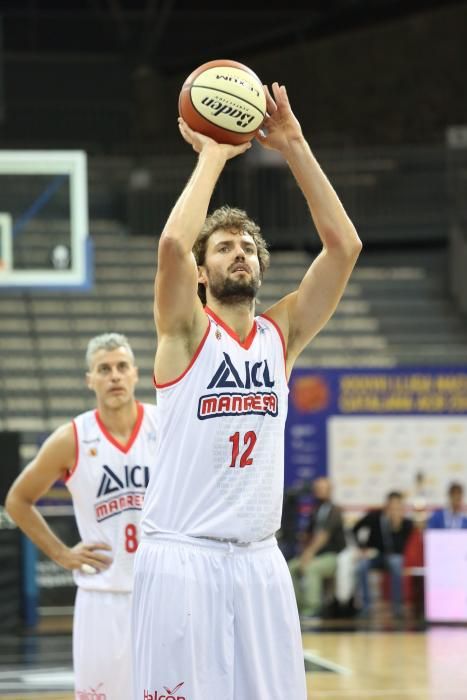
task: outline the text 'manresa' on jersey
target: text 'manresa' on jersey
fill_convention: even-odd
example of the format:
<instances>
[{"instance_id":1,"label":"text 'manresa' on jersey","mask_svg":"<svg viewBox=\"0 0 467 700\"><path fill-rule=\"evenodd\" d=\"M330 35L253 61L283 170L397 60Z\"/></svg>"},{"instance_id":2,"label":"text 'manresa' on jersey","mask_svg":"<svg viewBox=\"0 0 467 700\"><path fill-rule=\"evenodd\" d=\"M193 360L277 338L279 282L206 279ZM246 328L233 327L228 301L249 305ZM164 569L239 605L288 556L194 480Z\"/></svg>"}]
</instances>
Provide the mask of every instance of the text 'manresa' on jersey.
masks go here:
<instances>
[{"instance_id":1,"label":"text 'manresa' on jersey","mask_svg":"<svg viewBox=\"0 0 467 700\"><path fill-rule=\"evenodd\" d=\"M253 329L244 343L208 308L209 326L192 363L179 379L164 385L156 385L160 425L156 474L150 480L143 510L143 531L149 536L154 533L179 533L195 537L210 537L245 542L257 541L269 536L279 529L282 509L284 431L288 402L288 388L286 376L283 338L276 324L266 317L255 317Z\"/></svg>"},{"instance_id":2,"label":"text 'manresa' on jersey","mask_svg":"<svg viewBox=\"0 0 467 700\"><path fill-rule=\"evenodd\" d=\"M141 535L140 523L146 490L155 464L157 432L156 406L138 403L138 418L132 435L126 445L121 445L106 431L96 411L89 411L79 415L73 420L77 453L77 462L67 482L73 501L75 516L81 539L84 543L104 542L111 546L112 565L104 571L94 575L86 575L79 571L74 571L75 582L82 587L97 590L131 591L133 586L133 560Z\"/></svg>"}]
</instances>

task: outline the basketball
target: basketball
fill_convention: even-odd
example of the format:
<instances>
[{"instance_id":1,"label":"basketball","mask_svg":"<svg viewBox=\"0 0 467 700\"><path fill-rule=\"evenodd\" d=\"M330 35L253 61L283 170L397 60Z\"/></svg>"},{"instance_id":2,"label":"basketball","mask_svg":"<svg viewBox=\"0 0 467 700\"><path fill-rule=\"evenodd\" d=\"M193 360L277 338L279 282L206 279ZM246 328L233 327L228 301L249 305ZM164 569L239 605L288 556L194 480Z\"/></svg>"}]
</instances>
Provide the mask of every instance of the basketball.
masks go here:
<instances>
[{"instance_id":1,"label":"basketball","mask_svg":"<svg viewBox=\"0 0 467 700\"><path fill-rule=\"evenodd\" d=\"M215 60L199 65L186 79L179 94L178 108L180 115L191 129L210 137L219 143L227 143L237 145L252 140L263 122L266 114L266 98L262 83L256 73L244 64L231 60Z\"/></svg>"}]
</instances>

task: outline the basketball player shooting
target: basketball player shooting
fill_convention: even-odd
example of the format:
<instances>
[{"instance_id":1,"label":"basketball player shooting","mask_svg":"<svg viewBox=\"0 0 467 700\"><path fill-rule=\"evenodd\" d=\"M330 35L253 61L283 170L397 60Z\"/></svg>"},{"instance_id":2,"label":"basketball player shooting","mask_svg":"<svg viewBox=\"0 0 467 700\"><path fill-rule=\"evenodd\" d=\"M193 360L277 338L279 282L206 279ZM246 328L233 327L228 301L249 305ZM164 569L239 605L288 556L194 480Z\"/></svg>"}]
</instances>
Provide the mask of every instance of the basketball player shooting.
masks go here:
<instances>
[{"instance_id":1,"label":"basketball player shooting","mask_svg":"<svg viewBox=\"0 0 467 700\"><path fill-rule=\"evenodd\" d=\"M94 697L104 700L130 700L132 691L131 666L131 593L133 585L133 561L139 538L139 526L144 495L154 460L156 429L155 406L137 402L134 395L138 374L132 350L125 336L110 332L91 339L87 351L87 384L96 394L97 409L85 412L57 428L41 447L37 455L11 485L6 501L6 509L22 530L45 554L62 567L72 571L77 588L73 624L73 660L76 700ZM50 528L35 505L57 480L65 481L72 495L74 510L81 541L73 547L67 546Z\"/></svg>"},{"instance_id":2,"label":"basketball player shooting","mask_svg":"<svg viewBox=\"0 0 467 700\"><path fill-rule=\"evenodd\" d=\"M335 191L316 160L291 109L285 87L274 82L271 93L266 88L268 116L257 139L262 146L280 152L303 192L323 248L307 271L297 290L278 301L262 315L255 316L255 299L268 263L266 244L257 225L241 210L224 206L207 217L211 196L227 161L246 152L251 143L236 146L219 143L190 129L180 118L180 134L199 156L193 173L170 214L159 241L154 310L158 341L154 371L160 426L156 471L149 485L143 510L142 529L145 536L136 554L133 611L134 700L215 700L307 698L302 643L296 602L288 568L274 536L280 526L283 495L284 431L288 402L288 379L298 355L328 321L342 296L361 249L360 240Z\"/></svg>"}]
</instances>

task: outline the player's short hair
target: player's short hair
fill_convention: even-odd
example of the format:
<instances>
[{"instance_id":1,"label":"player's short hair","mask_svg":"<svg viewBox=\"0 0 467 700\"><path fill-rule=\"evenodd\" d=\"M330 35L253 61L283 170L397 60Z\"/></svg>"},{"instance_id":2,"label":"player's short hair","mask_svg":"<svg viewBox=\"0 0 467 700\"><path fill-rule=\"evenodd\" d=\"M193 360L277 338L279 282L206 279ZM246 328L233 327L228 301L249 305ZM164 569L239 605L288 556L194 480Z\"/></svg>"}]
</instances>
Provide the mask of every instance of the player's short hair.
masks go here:
<instances>
[{"instance_id":1,"label":"player's short hair","mask_svg":"<svg viewBox=\"0 0 467 700\"><path fill-rule=\"evenodd\" d=\"M89 370L91 367L92 359L95 353L101 350L111 351L124 346L134 363L135 357L129 342L125 335L113 332L98 335L92 338L88 343L86 354L86 364Z\"/></svg>"},{"instance_id":2,"label":"player's short hair","mask_svg":"<svg viewBox=\"0 0 467 700\"><path fill-rule=\"evenodd\" d=\"M464 489L463 485L459 482L451 482L449 485L448 492L449 496L451 496L456 493L463 495L464 491Z\"/></svg>"},{"instance_id":3,"label":"player's short hair","mask_svg":"<svg viewBox=\"0 0 467 700\"><path fill-rule=\"evenodd\" d=\"M198 266L203 265L205 260L207 246L210 236L218 230L223 229L231 229L249 234L255 242L259 263L261 280L265 271L269 267L270 256L265 239L261 235L260 227L251 219L244 210L227 206L222 206L211 213L206 219L193 247L193 253ZM203 304L206 304L206 292L204 284L198 284L198 294Z\"/></svg>"},{"instance_id":4,"label":"player's short hair","mask_svg":"<svg viewBox=\"0 0 467 700\"><path fill-rule=\"evenodd\" d=\"M389 492L386 497L386 501L388 502L395 499L402 500L404 499L404 496L402 492L396 490L392 490L394 491Z\"/></svg>"}]
</instances>

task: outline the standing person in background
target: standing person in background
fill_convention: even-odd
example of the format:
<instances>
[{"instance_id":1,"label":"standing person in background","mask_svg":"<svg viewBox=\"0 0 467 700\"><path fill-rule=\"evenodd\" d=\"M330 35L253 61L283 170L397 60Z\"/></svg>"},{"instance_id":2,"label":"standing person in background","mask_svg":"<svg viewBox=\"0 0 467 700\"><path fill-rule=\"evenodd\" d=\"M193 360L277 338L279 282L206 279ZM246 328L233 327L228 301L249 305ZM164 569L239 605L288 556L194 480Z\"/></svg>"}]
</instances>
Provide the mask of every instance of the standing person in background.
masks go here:
<instances>
[{"instance_id":1,"label":"standing person in background","mask_svg":"<svg viewBox=\"0 0 467 700\"><path fill-rule=\"evenodd\" d=\"M467 529L467 516L464 511L463 499L464 493L464 489L461 483L456 482L452 482L448 488L447 494L448 502L445 508L435 510L430 516L427 521L426 527L433 529Z\"/></svg>"},{"instance_id":2,"label":"standing person in background","mask_svg":"<svg viewBox=\"0 0 467 700\"><path fill-rule=\"evenodd\" d=\"M170 214L159 241L154 310L158 341L154 371L161 420L155 477L150 482L143 513L144 538L136 556L133 614L135 681L134 700L157 697L169 690L190 700L307 698L301 633L291 576L274 534L280 529L284 473L284 433L288 402L288 377L299 354L331 317L343 293L362 245L339 199L313 155L290 106L285 87L274 83L267 95L268 116L258 140L263 147L277 150L290 168L305 197L323 247L305 275L298 289L273 305L264 315L256 316L254 301L269 259L266 244L257 225L241 210L225 206L206 217L214 188L228 160L245 152L250 144L236 146L221 144L192 130L179 119L180 134L199 156L194 171Z\"/></svg>"},{"instance_id":3,"label":"standing person in background","mask_svg":"<svg viewBox=\"0 0 467 700\"><path fill-rule=\"evenodd\" d=\"M150 473L153 469L157 428L154 406L137 402L134 395L138 374L132 350L125 336L116 332L95 336L89 343L86 355L88 369L86 377L88 387L95 392L97 408L83 413L56 429L41 447L37 455L12 484L5 503L7 511L20 528L45 554L62 567L72 571L77 588L73 625L73 660L76 698L90 697L93 692L107 700L130 700L132 691L130 614L134 556L139 543L141 510ZM67 547L53 532L34 505L57 480L64 480L72 496L75 515L81 541L73 547Z\"/></svg>"},{"instance_id":4,"label":"standing person in background","mask_svg":"<svg viewBox=\"0 0 467 700\"><path fill-rule=\"evenodd\" d=\"M354 524L353 533L360 549L357 564L357 583L362 601L361 615L365 616L370 612L371 604L369 588L369 570L374 569L388 571L390 576L390 583L392 612L396 618L400 618L402 614L403 591L402 580L404 565L404 552L413 528L413 521L404 515L404 500L402 494L396 490L388 494L384 508L367 513Z\"/></svg>"},{"instance_id":5,"label":"standing person in background","mask_svg":"<svg viewBox=\"0 0 467 700\"><path fill-rule=\"evenodd\" d=\"M346 540L344 526L341 511L331 500L331 483L328 478L320 477L313 482L313 491L315 499L314 507L305 534L305 540L302 554L288 562L291 573L300 614L305 617L318 616L322 610L323 604L323 587L324 581L335 577L337 565L338 555L346 548Z\"/></svg>"}]
</instances>

